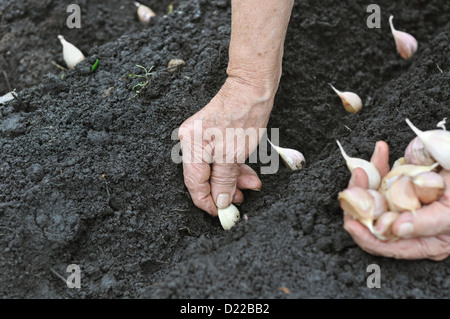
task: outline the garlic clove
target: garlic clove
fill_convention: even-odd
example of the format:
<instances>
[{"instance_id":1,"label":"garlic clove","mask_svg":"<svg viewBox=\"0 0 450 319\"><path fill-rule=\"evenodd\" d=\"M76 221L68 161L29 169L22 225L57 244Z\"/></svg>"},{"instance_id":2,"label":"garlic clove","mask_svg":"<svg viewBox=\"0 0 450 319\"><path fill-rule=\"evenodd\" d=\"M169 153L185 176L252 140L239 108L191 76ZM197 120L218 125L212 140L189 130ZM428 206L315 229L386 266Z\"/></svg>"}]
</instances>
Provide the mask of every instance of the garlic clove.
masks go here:
<instances>
[{"instance_id":1,"label":"garlic clove","mask_svg":"<svg viewBox=\"0 0 450 319\"><path fill-rule=\"evenodd\" d=\"M409 164L425 166L430 166L436 162L434 159L426 149L422 142L417 135L408 145L405 151L404 157L407 163Z\"/></svg>"},{"instance_id":2,"label":"garlic clove","mask_svg":"<svg viewBox=\"0 0 450 319\"><path fill-rule=\"evenodd\" d=\"M404 157L400 157L402 158L398 158L393 164L392 169L398 166L404 165L407 164L406 158Z\"/></svg>"},{"instance_id":3,"label":"garlic clove","mask_svg":"<svg viewBox=\"0 0 450 319\"><path fill-rule=\"evenodd\" d=\"M369 189L376 189L380 186L381 177L377 169L374 164L368 161L362 159L349 157L338 140L336 141L340 149L341 153L345 160L348 168L351 172L358 167L362 168L368 176L369 182Z\"/></svg>"},{"instance_id":4,"label":"garlic clove","mask_svg":"<svg viewBox=\"0 0 450 319\"><path fill-rule=\"evenodd\" d=\"M292 170L299 170L303 168L306 162L304 157L302 153L298 151L293 149L283 148L276 146L269 140L268 141L281 157L287 166L288 167Z\"/></svg>"},{"instance_id":5,"label":"garlic clove","mask_svg":"<svg viewBox=\"0 0 450 319\"><path fill-rule=\"evenodd\" d=\"M69 69L73 69L76 65L77 64L85 59L85 57L83 53L76 47L65 39L62 35L57 36L61 43L63 47L63 57L66 64Z\"/></svg>"},{"instance_id":6,"label":"garlic clove","mask_svg":"<svg viewBox=\"0 0 450 319\"><path fill-rule=\"evenodd\" d=\"M447 118L444 118L443 120L439 122L436 126L440 128L445 131L446 131L446 127L445 125L447 121Z\"/></svg>"},{"instance_id":7,"label":"garlic clove","mask_svg":"<svg viewBox=\"0 0 450 319\"><path fill-rule=\"evenodd\" d=\"M375 210L375 203L374 199L370 193L366 189L359 187L351 187L339 192L338 197L339 203L340 201L340 206L344 212L348 214L365 226L375 235L373 225Z\"/></svg>"},{"instance_id":8,"label":"garlic clove","mask_svg":"<svg viewBox=\"0 0 450 319\"><path fill-rule=\"evenodd\" d=\"M218 216L221 224L224 230L229 230L238 222L240 218L240 214L238 209L233 204L229 204L231 205L224 209L218 209Z\"/></svg>"},{"instance_id":9,"label":"garlic clove","mask_svg":"<svg viewBox=\"0 0 450 319\"><path fill-rule=\"evenodd\" d=\"M412 179L414 185L415 191L420 201L424 204L429 204L440 199L444 192L446 187L445 181L441 175L435 172L425 172L417 175Z\"/></svg>"},{"instance_id":10,"label":"garlic clove","mask_svg":"<svg viewBox=\"0 0 450 319\"><path fill-rule=\"evenodd\" d=\"M413 182L409 177L402 175L395 180L385 193L389 208L389 210L398 212L411 211L415 214L415 211L420 208L421 208L421 204L415 191Z\"/></svg>"},{"instance_id":11,"label":"garlic clove","mask_svg":"<svg viewBox=\"0 0 450 319\"><path fill-rule=\"evenodd\" d=\"M409 119L406 119L406 122L421 140L425 148L436 161L446 170L450 170L450 131L440 130L434 130L422 131L417 128L411 123Z\"/></svg>"},{"instance_id":12,"label":"garlic clove","mask_svg":"<svg viewBox=\"0 0 450 319\"><path fill-rule=\"evenodd\" d=\"M416 51L418 46L418 42L411 34L401 31L396 30L393 25L392 21L394 17L391 15L389 19L390 28L394 38L396 46L398 52L402 58L407 59L411 57Z\"/></svg>"},{"instance_id":13,"label":"garlic clove","mask_svg":"<svg viewBox=\"0 0 450 319\"><path fill-rule=\"evenodd\" d=\"M372 189L367 189L367 190L373 198L374 200L375 206L374 217L375 221L377 219L383 214L388 211L388 204L386 199L384 195L377 191Z\"/></svg>"},{"instance_id":14,"label":"garlic clove","mask_svg":"<svg viewBox=\"0 0 450 319\"><path fill-rule=\"evenodd\" d=\"M400 213L391 211L386 211L388 212L383 213L377 220L374 227L375 232L381 236L385 237L387 239L392 239L397 237L393 235L391 226L397 219L400 215Z\"/></svg>"},{"instance_id":15,"label":"garlic clove","mask_svg":"<svg viewBox=\"0 0 450 319\"><path fill-rule=\"evenodd\" d=\"M156 13L148 7L137 2L134 2L135 6L139 9L137 9L137 14L140 22L146 24L148 24L150 21L152 17L156 16Z\"/></svg>"},{"instance_id":16,"label":"garlic clove","mask_svg":"<svg viewBox=\"0 0 450 319\"><path fill-rule=\"evenodd\" d=\"M393 183L401 176L413 177L418 174L423 172L427 172L431 171L436 168L440 164L436 163L429 166L417 165L407 164L394 167L389 173L385 175L381 181L380 188L377 190L383 193L388 190Z\"/></svg>"},{"instance_id":17,"label":"garlic clove","mask_svg":"<svg viewBox=\"0 0 450 319\"><path fill-rule=\"evenodd\" d=\"M345 110L351 113L355 114L362 109L362 101L360 97L356 94L352 92L342 92L336 89L333 85L329 83L330 86L341 99Z\"/></svg>"}]
</instances>

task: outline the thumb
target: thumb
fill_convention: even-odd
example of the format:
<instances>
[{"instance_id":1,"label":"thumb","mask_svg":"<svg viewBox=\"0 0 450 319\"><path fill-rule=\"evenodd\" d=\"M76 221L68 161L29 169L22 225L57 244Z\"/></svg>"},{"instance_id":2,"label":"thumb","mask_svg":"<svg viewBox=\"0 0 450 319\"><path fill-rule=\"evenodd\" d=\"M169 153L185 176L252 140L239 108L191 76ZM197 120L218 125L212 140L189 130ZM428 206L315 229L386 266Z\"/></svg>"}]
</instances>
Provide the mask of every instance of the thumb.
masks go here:
<instances>
[{"instance_id":1,"label":"thumb","mask_svg":"<svg viewBox=\"0 0 450 319\"><path fill-rule=\"evenodd\" d=\"M401 215L392 226L393 231L397 236L402 238L421 237L427 237L445 234L450 234L450 208L442 203L438 201L430 205L425 206L416 212L417 216L415 216L409 212L402 213Z\"/></svg>"},{"instance_id":2,"label":"thumb","mask_svg":"<svg viewBox=\"0 0 450 319\"><path fill-rule=\"evenodd\" d=\"M239 165L238 163L233 163L229 164L225 163L213 163L210 181L211 187L211 193L212 197L216 204L217 208L224 208L228 207L231 203L236 191L237 180L239 176L240 172Z\"/></svg>"}]
</instances>

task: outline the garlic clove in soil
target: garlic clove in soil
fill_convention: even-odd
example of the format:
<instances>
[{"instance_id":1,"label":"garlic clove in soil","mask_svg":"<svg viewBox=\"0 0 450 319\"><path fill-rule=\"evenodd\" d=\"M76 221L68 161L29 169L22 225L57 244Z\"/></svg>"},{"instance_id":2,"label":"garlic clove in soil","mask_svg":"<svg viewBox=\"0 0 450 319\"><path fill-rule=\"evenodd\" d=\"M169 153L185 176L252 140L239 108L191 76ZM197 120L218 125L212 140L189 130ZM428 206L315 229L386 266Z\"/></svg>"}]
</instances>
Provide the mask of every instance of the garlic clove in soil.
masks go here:
<instances>
[{"instance_id":1,"label":"garlic clove in soil","mask_svg":"<svg viewBox=\"0 0 450 319\"><path fill-rule=\"evenodd\" d=\"M341 153L345 160L348 168L351 172L358 167L362 168L368 176L369 182L369 189L377 189L380 184L381 177L377 169L374 164L368 161L358 158L353 158L347 155L345 151L342 146L338 140L336 141L340 149Z\"/></svg>"},{"instance_id":2,"label":"garlic clove in soil","mask_svg":"<svg viewBox=\"0 0 450 319\"><path fill-rule=\"evenodd\" d=\"M412 211L415 216L415 211L421 208L421 204L415 191L414 185L410 177L402 175L396 179L385 193L385 194L390 210L397 212Z\"/></svg>"},{"instance_id":3,"label":"garlic clove in soil","mask_svg":"<svg viewBox=\"0 0 450 319\"><path fill-rule=\"evenodd\" d=\"M378 190L383 193L387 191L390 187L398 178L402 176L413 177L418 174L423 172L427 172L431 171L436 168L440 164L436 163L429 166L417 165L407 164L394 167L389 173L384 176L381 182L380 188Z\"/></svg>"},{"instance_id":4,"label":"garlic clove in soil","mask_svg":"<svg viewBox=\"0 0 450 319\"><path fill-rule=\"evenodd\" d=\"M224 230L229 230L238 222L240 218L240 214L238 209L233 204L229 204L231 205L224 209L218 209L218 216L221 224Z\"/></svg>"},{"instance_id":5,"label":"garlic clove in soil","mask_svg":"<svg viewBox=\"0 0 450 319\"><path fill-rule=\"evenodd\" d=\"M372 189L367 189L367 190L373 198L374 200L375 205L374 218L375 219L379 218L381 215L388 211L388 204L386 199L384 195L377 191Z\"/></svg>"},{"instance_id":6,"label":"garlic clove in soil","mask_svg":"<svg viewBox=\"0 0 450 319\"><path fill-rule=\"evenodd\" d=\"M286 166L292 170L299 170L303 168L306 162L304 157L302 153L298 151L293 149L283 148L276 146L269 140L268 140L271 145L277 152L281 157L286 165Z\"/></svg>"},{"instance_id":7,"label":"garlic clove in soil","mask_svg":"<svg viewBox=\"0 0 450 319\"><path fill-rule=\"evenodd\" d=\"M386 238L387 239L391 239L395 238L395 237L392 232L391 226L397 219L400 215L400 213L391 211L388 211L384 213L376 220L374 228L375 232L381 236Z\"/></svg>"},{"instance_id":8,"label":"garlic clove in soil","mask_svg":"<svg viewBox=\"0 0 450 319\"><path fill-rule=\"evenodd\" d=\"M411 34L401 31L396 30L393 25L392 21L394 17L391 15L389 19L390 28L394 38L397 50L400 55L403 59L407 59L411 57L416 51L418 46L418 42Z\"/></svg>"},{"instance_id":9,"label":"garlic clove in soil","mask_svg":"<svg viewBox=\"0 0 450 319\"><path fill-rule=\"evenodd\" d=\"M436 161L446 170L450 170L450 131L438 130L434 130L422 131L413 125L409 119L406 119L406 122L421 140L425 148Z\"/></svg>"},{"instance_id":10,"label":"garlic clove in soil","mask_svg":"<svg viewBox=\"0 0 450 319\"><path fill-rule=\"evenodd\" d=\"M368 228L371 232L373 234L378 237L374 230L373 225L375 210L375 203L374 199L367 189L359 187L351 187L339 192L338 197L339 203L340 201L340 206L344 212L348 214Z\"/></svg>"},{"instance_id":11,"label":"garlic clove in soil","mask_svg":"<svg viewBox=\"0 0 450 319\"><path fill-rule=\"evenodd\" d=\"M441 175L435 172L425 172L417 175L412 179L414 185L415 191L419 200L424 204L429 204L440 199L444 192L446 187L445 181Z\"/></svg>"},{"instance_id":12,"label":"garlic clove in soil","mask_svg":"<svg viewBox=\"0 0 450 319\"><path fill-rule=\"evenodd\" d=\"M426 149L422 142L417 135L408 145L405 151L404 157L408 164L430 166L436 162L434 159Z\"/></svg>"},{"instance_id":13,"label":"garlic clove in soil","mask_svg":"<svg viewBox=\"0 0 450 319\"><path fill-rule=\"evenodd\" d=\"M65 39L62 35L57 36L61 43L63 47L63 57L66 64L69 69L73 69L76 65L77 64L85 59L85 57L83 53L76 47Z\"/></svg>"},{"instance_id":14,"label":"garlic clove in soil","mask_svg":"<svg viewBox=\"0 0 450 319\"><path fill-rule=\"evenodd\" d=\"M362 109L362 101L360 97L356 94L352 92L342 92L336 89L333 85L329 83L330 86L341 99L345 110L351 113L355 114Z\"/></svg>"},{"instance_id":15,"label":"garlic clove in soil","mask_svg":"<svg viewBox=\"0 0 450 319\"><path fill-rule=\"evenodd\" d=\"M137 10L137 14L140 22L146 24L148 24L150 21L152 17L156 16L156 13L148 7L137 2L134 2L134 5L138 8Z\"/></svg>"}]
</instances>

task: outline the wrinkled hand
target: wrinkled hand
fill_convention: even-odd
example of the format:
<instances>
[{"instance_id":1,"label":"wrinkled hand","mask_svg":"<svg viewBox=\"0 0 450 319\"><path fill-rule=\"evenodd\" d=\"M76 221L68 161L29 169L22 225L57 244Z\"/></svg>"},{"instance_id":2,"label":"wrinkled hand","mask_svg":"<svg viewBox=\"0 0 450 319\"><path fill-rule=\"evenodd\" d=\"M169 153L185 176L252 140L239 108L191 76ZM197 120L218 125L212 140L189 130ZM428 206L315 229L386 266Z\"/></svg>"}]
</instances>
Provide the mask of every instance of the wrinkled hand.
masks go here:
<instances>
[{"instance_id":1,"label":"wrinkled hand","mask_svg":"<svg viewBox=\"0 0 450 319\"><path fill-rule=\"evenodd\" d=\"M226 141L226 128L246 130L253 127L257 133L260 128L266 128L273 104L274 93L268 94L257 86L233 77L229 77L219 92L205 107L185 121L180 127L179 134L183 155L184 180L195 205L213 216L217 216L217 207L226 208L232 203L240 204L245 199L241 190L246 189L259 190L262 184L256 173L248 166L243 163L256 148L261 137L259 134L253 138L243 138L248 141L242 144L242 137ZM194 138L196 135L207 137L200 140Z\"/></svg>"},{"instance_id":2,"label":"wrinkled hand","mask_svg":"<svg viewBox=\"0 0 450 319\"><path fill-rule=\"evenodd\" d=\"M450 171L443 170L441 173L444 177L447 187L445 192L441 199L416 211L417 215L415 218L411 212L403 212L392 226L393 233L401 239L390 242L381 241L375 238L366 227L346 214L344 214L344 227L350 234L358 245L364 250L371 254L400 259L423 259L442 260L446 258L450 255ZM390 168L388 163L389 155L388 145L384 141L379 141L376 145L371 161L378 169L382 177L387 174ZM368 179L367 174L360 168L354 170L348 186L353 186L368 187Z\"/></svg>"}]
</instances>

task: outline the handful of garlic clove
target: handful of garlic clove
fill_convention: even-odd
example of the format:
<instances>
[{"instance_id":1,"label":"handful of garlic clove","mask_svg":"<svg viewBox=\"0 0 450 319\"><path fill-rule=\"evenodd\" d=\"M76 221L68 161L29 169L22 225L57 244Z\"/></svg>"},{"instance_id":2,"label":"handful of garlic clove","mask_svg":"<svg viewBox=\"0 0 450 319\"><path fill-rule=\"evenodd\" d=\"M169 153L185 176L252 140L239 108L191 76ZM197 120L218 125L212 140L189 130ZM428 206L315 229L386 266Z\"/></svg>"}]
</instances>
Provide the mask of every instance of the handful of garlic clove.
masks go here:
<instances>
[{"instance_id":1,"label":"handful of garlic clove","mask_svg":"<svg viewBox=\"0 0 450 319\"><path fill-rule=\"evenodd\" d=\"M411 212L415 215L417 210L426 205L430 205L442 197L447 186L443 177L438 173L440 168L450 169L450 132L442 130L421 131L413 126L411 122L407 119L408 124L418 136L410 142L405 151L405 156L397 160L390 171L383 178L377 190L354 187L350 187L339 193L338 198L341 207L345 213L349 214L364 225L380 240L396 240L390 227L403 212Z\"/></svg>"}]
</instances>

